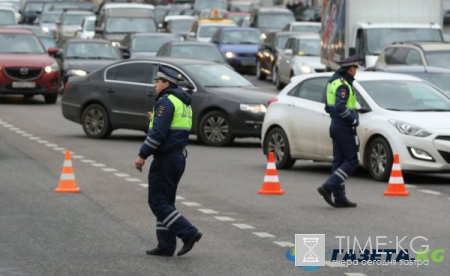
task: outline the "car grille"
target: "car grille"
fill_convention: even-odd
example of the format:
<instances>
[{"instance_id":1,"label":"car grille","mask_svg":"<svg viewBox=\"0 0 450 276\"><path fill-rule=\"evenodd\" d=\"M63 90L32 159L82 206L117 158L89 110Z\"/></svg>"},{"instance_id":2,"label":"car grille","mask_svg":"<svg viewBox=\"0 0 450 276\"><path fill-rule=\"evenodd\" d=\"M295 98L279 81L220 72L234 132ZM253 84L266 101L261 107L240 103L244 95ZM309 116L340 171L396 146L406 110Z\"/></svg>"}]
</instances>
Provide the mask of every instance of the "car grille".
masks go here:
<instances>
[{"instance_id":1,"label":"car grille","mask_svg":"<svg viewBox=\"0 0 450 276\"><path fill-rule=\"evenodd\" d=\"M450 136L438 136L434 139L439 140L443 140L450 141Z\"/></svg>"},{"instance_id":2,"label":"car grille","mask_svg":"<svg viewBox=\"0 0 450 276\"><path fill-rule=\"evenodd\" d=\"M256 54L254 53L241 53L239 54L238 55L238 56L243 57L250 57L248 58L256 57Z\"/></svg>"},{"instance_id":3,"label":"car grille","mask_svg":"<svg viewBox=\"0 0 450 276\"><path fill-rule=\"evenodd\" d=\"M439 152L443 158L447 163L450 163L450 152L440 151Z\"/></svg>"},{"instance_id":4,"label":"car grille","mask_svg":"<svg viewBox=\"0 0 450 276\"><path fill-rule=\"evenodd\" d=\"M42 68L36 67L8 67L4 69L7 76L13 79L22 80L30 80L38 78L41 74L42 72Z\"/></svg>"}]
</instances>

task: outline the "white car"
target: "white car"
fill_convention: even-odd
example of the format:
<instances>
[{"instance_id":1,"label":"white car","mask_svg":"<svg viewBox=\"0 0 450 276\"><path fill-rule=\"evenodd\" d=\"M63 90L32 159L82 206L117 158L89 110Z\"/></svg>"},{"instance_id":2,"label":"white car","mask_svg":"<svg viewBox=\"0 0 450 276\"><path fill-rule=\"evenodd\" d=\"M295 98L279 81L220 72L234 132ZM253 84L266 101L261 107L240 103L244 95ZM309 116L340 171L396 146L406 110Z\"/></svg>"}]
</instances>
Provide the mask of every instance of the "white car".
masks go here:
<instances>
[{"instance_id":1,"label":"white car","mask_svg":"<svg viewBox=\"0 0 450 276\"><path fill-rule=\"evenodd\" d=\"M9 25L16 25L18 24L18 20L16 14L17 13L14 8L5 6L0 6L0 26Z\"/></svg>"},{"instance_id":2,"label":"white car","mask_svg":"<svg viewBox=\"0 0 450 276\"><path fill-rule=\"evenodd\" d=\"M95 34L95 30L96 16L89 16L85 18L81 24L81 29L77 31L76 30L75 36L76 38L85 39L90 39L94 38Z\"/></svg>"},{"instance_id":3,"label":"white car","mask_svg":"<svg viewBox=\"0 0 450 276\"><path fill-rule=\"evenodd\" d=\"M150 13L154 15L155 6L150 4L142 3L105 3L99 13L102 14L109 10L116 9L124 10L129 9L133 9L146 10L150 12Z\"/></svg>"},{"instance_id":4,"label":"white car","mask_svg":"<svg viewBox=\"0 0 450 276\"><path fill-rule=\"evenodd\" d=\"M196 21L192 26L189 34L187 38L188 41L210 42L213 35L219 28L226 27L233 27L237 26L235 22L231 20L224 20L221 22L200 22Z\"/></svg>"},{"instance_id":5,"label":"white car","mask_svg":"<svg viewBox=\"0 0 450 276\"><path fill-rule=\"evenodd\" d=\"M360 141L360 165L364 166L375 180L384 181L389 178L393 162L393 153L399 153L401 168L406 171L425 172L450 172L450 97L427 82L409 75L374 72L357 72L354 84L357 95L360 124L357 130ZM331 139L329 135L330 118L324 109L326 85L333 73L319 73L294 77L289 85L284 88L276 98L271 100L262 127L262 146L265 153L272 151L275 152L277 168L286 169L292 167L296 159L332 162L333 158Z\"/></svg>"},{"instance_id":6,"label":"white car","mask_svg":"<svg viewBox=\"0 0 450 276\"><path fill-rule=\"evenodd\" d=\"M275 83L278 89L282 89L290 80L294 76L305 74L309 74L317 72L325 72L325 65L320 62L320 39L319 34L309 33L299 33L288 38L284 50L277 57L275 69Z\"/></svg>"},{"instance_id":7,"label":"white car","mask_svg":"<svg viewBox=\"0 0 450 276\"><path fill-rule=\"evenodd\" d=\"M283 29L283 31L293 31L304 32L319 33L321 29L321 23L315 22L290 22L292 23L288 23Z\"/></svg>"}]
</instances>

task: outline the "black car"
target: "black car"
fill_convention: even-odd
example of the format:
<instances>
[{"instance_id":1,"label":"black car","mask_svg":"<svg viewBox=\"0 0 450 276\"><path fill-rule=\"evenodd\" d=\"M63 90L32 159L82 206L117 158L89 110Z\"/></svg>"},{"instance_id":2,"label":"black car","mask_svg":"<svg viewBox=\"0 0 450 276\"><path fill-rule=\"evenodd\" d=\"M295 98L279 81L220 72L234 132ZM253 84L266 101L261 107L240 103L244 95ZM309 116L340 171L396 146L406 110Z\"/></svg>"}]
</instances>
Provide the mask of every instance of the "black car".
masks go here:
<instances>
[{"instance_id":1,"label":"black car","mask_svg":"<svg viewBox=\"0 0 450 276\"><path fill-rule=\"evenodd\" d=\"M237 137L261 137L261 127L266 110L266 104L274 95L262 92L244 77L225 66L212 62L190 59L156 58L141 60L129 60L116 63L92 73L84 78L70 79L61 101L63 114L66 119L81 124L87 136L93 138L107 138L114 129L122 128L146 131L149 124L147 114L154 107L156 95L154 81L159 64L172 71L184 80L178 84L192 95L193 120L192 133L197 135L199 140L211 146L223 146L228 145Z\"/></svg>"},{"instance_id":2,"label":"black car","mask_svg":"<svg viewBox=\"0 0 450 276\"><path fill-rule=\"evenodd\" d=\"M110 41L105 40L91 39L87 40L81 39L72 39L64 43L55 56L60 64L60 68L62 68L62 78L64 83L66 83L67 79L72 76L85 76L91 72L122 59L119 51L114 47Z\"/></svg>"},{"instance_id":3,"label":"black car","mask_svg":"<svg viewBox=\"0 0 450 276\"><path fill-rule=\"evenodd\" d=\"M228 63L225 59L222 53L216 46L216 45L208 42L188 41L179 41L177 42L169 42L163 45L159 50L156 55L162 57L189 58L210 61L223 64L228 66Z\"/></svg>"},{"instance_id":4,"label":"black car","mask_svg":"<svg viewBox=\"0 0 450 276\"><path fill-rule=\"evenodd\" d=\"M435 67L431 66L411 65L382 65L368 68L364 71L377 71L393 73L398 73L411 75L422 79L436 86L445 92L450 96L450 68Z\"/></svg>"},{"instance_id":5,"label":"black car","mask_svg":"<svg viewBox=\"0 0 450 276\"><path fill-rule=\"evenodd\" d=\"M284 48L287 41L290 36L297 34L297 32L290 32L285 31L281 32L273 32L268 34L266 39L264 43L260 45L257 56L256 69L256 75L259 80L264 80L268 76L272 76L272 82L275 83L276 81L274 71L275 73L275 66L278 55Z\"/></svg>"}]
</instances>

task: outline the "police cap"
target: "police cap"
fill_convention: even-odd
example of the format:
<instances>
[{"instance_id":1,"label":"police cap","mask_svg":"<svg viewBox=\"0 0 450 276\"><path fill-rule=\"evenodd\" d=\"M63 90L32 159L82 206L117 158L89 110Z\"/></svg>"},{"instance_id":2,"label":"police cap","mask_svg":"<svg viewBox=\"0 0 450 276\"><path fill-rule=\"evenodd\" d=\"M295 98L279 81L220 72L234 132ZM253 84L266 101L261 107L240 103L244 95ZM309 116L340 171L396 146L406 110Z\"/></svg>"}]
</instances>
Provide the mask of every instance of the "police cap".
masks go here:
<instances>
[{"instance_id":1,"label":"police cap","mask_svg":"<svg viewBox=\"0 0 450 276\"><path fill-rule=\"evenodd\" d=\"M358 55L354 55L352 56L351 56L338 62L339 63L341 67L347 67L354 66L359 67L359 61L363 59Z\"/></svg>"},{"instance_id":2,"label":"police cap","mask_svg":"<svg viewBox=\"0 0 450 276\"><path fill-rule=\"evenodd\" d=\"M184 80L176 75L174 75L174 73L169 72L169 71L159 64L158 65L158 71L156 75L155 80L163 80L168 81L174 84L177 84L178 82Z\"/></svg>"}]
</instances>

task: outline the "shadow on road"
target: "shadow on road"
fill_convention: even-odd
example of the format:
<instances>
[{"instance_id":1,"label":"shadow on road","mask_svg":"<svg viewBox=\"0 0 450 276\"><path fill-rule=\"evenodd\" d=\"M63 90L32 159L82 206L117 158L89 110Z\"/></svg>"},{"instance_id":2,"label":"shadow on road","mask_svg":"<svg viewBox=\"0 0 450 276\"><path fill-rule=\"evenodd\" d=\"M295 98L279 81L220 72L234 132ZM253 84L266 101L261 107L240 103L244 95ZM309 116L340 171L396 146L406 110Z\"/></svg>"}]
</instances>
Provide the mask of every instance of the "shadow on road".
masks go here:
<instances>
[{"instance_id":1,"label":"shadow on road","mask_svg":"<svg viewBox=\"0 0 450 276\"><path fill-rule=\"evenodd\" d=\"M36 96L32 98L25 98L22 96L11 96L7 95L5 96L0 96L0 104L17 105L46 105L46 104L43 97L41 96Z\"/></svg>"}]
</instances>

